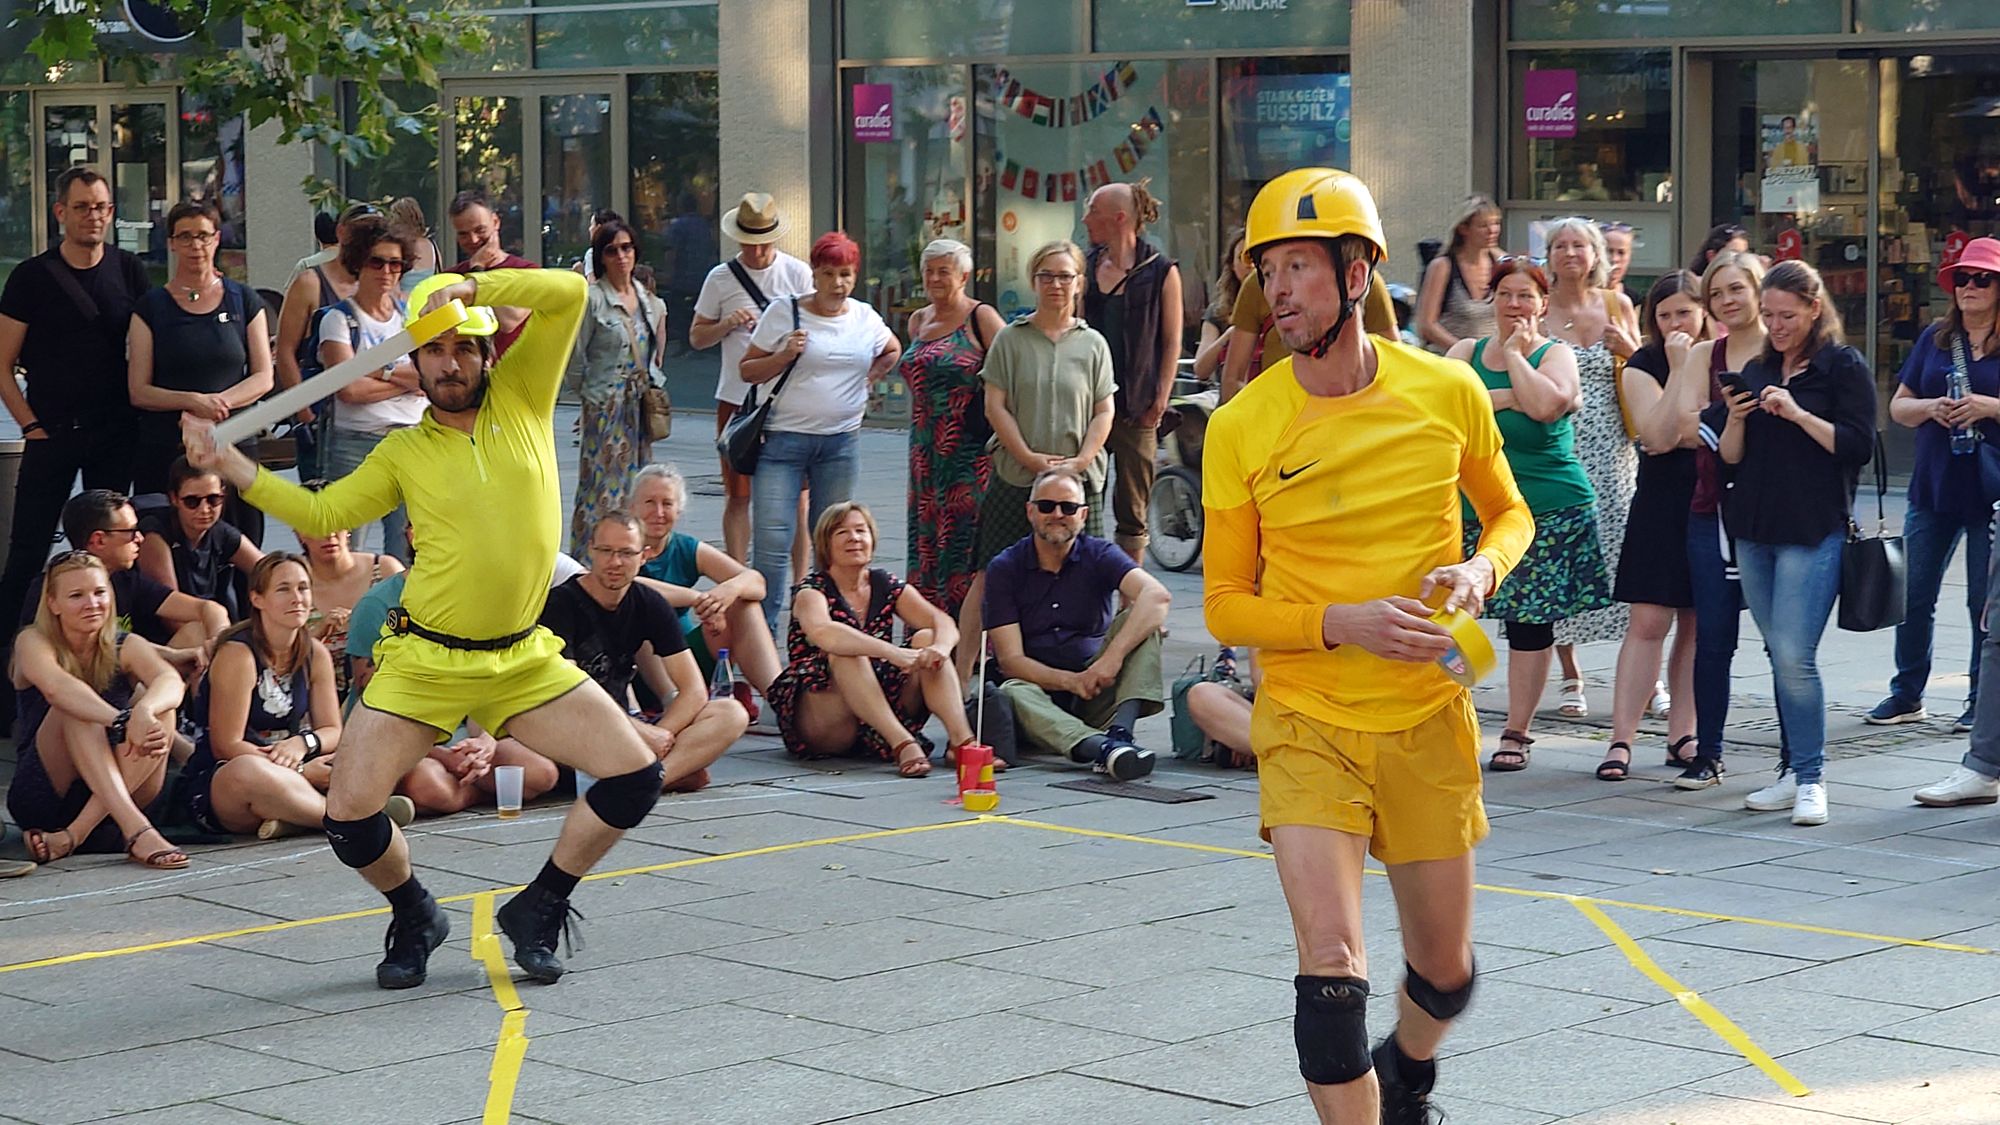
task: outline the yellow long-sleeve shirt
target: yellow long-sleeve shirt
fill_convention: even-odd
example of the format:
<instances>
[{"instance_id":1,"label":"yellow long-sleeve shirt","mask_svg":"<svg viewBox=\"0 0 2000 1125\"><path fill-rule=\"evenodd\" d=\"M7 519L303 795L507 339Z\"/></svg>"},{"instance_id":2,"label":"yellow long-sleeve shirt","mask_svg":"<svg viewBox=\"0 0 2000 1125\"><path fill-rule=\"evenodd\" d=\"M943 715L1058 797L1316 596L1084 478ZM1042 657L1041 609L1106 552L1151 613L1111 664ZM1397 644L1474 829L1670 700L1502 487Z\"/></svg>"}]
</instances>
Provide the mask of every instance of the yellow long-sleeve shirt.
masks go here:
<instances>
[{"instance_id":1,"label":"yellow long-sleeve shirt","mask_svg":"<svg viewBox=\"0 0 2000 1125\"><path fill-rule=\"evenodd\" d=\"M586 281L569 270L496 270L477 274L478 304L529 308L534 312L517 341L488 372L488 388L472 435L441 424L427 410L419 425L386 436L355 471L315 494L261 469L245 499L307 535L323 535L375 521L401 504L407 505L418 554L401 602L421 625L450 635L478 639L507 636L535 625L542 609L562 534L561 498L553 430L553 408L585 307Z\"/></svg>"},{"instance_id":2,"label":"yellow long-sleeve shirt","mask_svg":"<svg viewBox=\"0 0 2000 1125\"><path fill-rule=\"evenodd\" d=\"M1375 379L1358 393L1336 397L1308 395L1298 384L1288 356L1214 414L1207 432L1203 466L1205 606L1206 625L1219 642L1256 647L1264 676L1262 688L1278 702L1333 726L1378 733L1413 727L1463 691L1437 665L1390 661L1350 644L1329 650L1322 641L1322 616L1328 604L1364 602L1391 595L1416 596L1425 574L1462 556L1459 491L1469 496L1484 528L1478 551L1503 579L1527 550L1534 533L1532 516L1512 477L1486 391L1467 366L1380 338L1370 338L1379 359Z\"/></svg>"}]
</instances>

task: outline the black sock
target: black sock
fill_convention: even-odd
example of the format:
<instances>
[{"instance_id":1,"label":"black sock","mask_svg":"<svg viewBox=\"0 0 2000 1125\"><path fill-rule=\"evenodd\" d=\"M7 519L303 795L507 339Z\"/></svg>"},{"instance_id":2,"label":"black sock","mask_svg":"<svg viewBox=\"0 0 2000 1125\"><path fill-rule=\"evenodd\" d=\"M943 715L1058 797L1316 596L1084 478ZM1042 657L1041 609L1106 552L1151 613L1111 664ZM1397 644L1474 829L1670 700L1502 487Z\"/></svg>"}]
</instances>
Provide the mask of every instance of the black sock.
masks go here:
<instances>
[{"instance_id":1,"label":"black sock","mask_svg":"<svg viewBox=\"0 0 2000 1125\"><path fill-rule=\"evenodd\" d=\"M1133 731L1140 716L1142 700L1125 700L1119 704L1111 721L1111 725L1121 727L1128 732Z\"/></svg>"},{"instance_id":2,"label":"black sock","mask_svg":"<svg viewBox=\"0 0 2000 1125\"><path fill-rule=\"evenodd\" d=\"M560 899L567 899L580 880L580 876L569 873L558 867L552 858L545 863L530 888L539 888Z\"/></svg>"},{"instance_id":3,"label":"black sock","mask_svg":"<svg viewBox=\"0 0 2000 1125\"><path fill-rule=\"evenodd\" d=\"M1395 1058L1397 1072L1406 1088L1417 1094L1428 1094L1434 1085L1436 1074L1436 1059L1420 1060L1412 1059L1404 1052L1396 1035L1392 1033L1389 1042Z\"/></svg>"},{"instance_id":4,"label":"black sock","mask_svg":"<svg viewBox=\"0 0 2000 1125\"><path fill-rule=\"evenodd\" d=\"M429 895L416 877L413 875L400 885L384 893L395 914L400 915L412 915L421 913Z\"/></svg>"}]
</instances>

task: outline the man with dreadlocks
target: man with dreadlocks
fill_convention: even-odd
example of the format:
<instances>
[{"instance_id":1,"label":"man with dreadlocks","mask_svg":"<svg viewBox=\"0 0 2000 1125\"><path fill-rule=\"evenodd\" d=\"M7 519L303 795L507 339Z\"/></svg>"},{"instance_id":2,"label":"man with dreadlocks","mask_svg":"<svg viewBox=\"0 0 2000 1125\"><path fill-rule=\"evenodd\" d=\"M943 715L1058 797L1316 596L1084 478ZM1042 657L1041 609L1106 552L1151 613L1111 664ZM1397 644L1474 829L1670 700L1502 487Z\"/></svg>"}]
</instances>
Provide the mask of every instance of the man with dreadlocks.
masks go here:
<instances>
[{"instance_id":1,"label":"man with dreadlocks","mask_svg":"<svg viewBox=\"0 0 2000 1125\"><path fill-rule=\"evenodd\" d=\"M1259 192L1247 217L1246 252L1257 269L1289 355L1212 416L1204 457L1206 621L1218 642L1256 647L1265 675L1252 717L1252 746L1259 760L1261 832L1273 847L1299 944L1295 1036L1301 1071L1322 1122L1427 1124L1436 1048L1472 993L1473 848L1488 830L1481 800L1478 726L1468 692L1435 663L1453 644L1422 598L1475 614L1533 539L1533 520L1508 467L1487 393L1467 367L1364 332L1358 308L1387 249L1375 205L1362 181L1342 171L1312 167L1282 174ZM1386 865L1401 919L1406 961L1397 1027L1370 1052L1360 882L1369 852ZM1473 558L1461 559L1459 491L1469 496L1485 531Z\"/></svg>"}]
</instances>

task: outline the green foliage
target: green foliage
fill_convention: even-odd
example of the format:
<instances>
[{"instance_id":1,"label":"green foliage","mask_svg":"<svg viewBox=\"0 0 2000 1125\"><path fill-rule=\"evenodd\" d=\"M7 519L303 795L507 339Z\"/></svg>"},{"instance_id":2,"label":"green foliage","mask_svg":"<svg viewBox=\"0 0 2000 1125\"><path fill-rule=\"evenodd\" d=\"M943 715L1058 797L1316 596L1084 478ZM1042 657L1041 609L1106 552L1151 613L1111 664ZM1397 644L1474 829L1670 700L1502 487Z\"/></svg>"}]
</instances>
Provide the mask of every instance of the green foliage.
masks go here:
<instances>
[{"instance_id":1,"label":"green foliage","mask_svg":"<svg viewBox=\"0 0 2000 1125\"><path fill-rule=\"evenodd\" d=\"M467 8L466 0L158 0L159 4L200 28L176 60L184 87L222 116L246 115L253 126L275 121L285 142L316 142L342 164L359 165L382 158L399 135L436 137L436 105L400 106L388 92L395 83L436 90L439 66L450 59L479 52L487 45L486 21ZM146 82L158 71L159 56L148 52L137 37L99 37L96 20L123 17L116 0L42 0L39 32L29 47L43 65L104 60L112 72ZM303 184L317 206L338 200L335 184L315 174ZM341 113L340 83L351 82L356 93L351 119ZM216 30L242 28L240 45L218 44Z\"/></svg>"}]
</instances>

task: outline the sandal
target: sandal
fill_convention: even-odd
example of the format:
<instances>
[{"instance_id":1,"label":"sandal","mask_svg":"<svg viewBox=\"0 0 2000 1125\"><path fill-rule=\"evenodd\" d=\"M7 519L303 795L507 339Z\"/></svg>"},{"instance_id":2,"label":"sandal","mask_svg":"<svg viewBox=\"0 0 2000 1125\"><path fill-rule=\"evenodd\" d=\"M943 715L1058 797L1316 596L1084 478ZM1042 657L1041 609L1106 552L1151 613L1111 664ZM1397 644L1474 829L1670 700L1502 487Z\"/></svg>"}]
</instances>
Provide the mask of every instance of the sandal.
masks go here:
<instances>
[{"instance_id":1,"label":"sandal","mask_svg":"<svg viewBox=\"0 0 2000 1125\"><path fill-rule=\"evenodd\" d=\"M1622 781L1631 777L1632 763L1632 748L1629 743L1622 741L1615 741L1610 744L1609 753L1614 755L1622 750L1625 755L1623 759L1608 756L1595 770L1595 777L1601 781Z\"/></svg>"},{"instance_id":2,"label":"sandal","mask_svg":"<svg viewBox=\"0 0 2000 1125\"><path fill-rule=\"evenodd\" d=\"M1527 768L1534 740L1520 731L1503 730L1500 739L1502 746L1489 758L1488 769L1493 772L1517 772ZM1512 742L1519 748L1510 750L1506 744Z\"/></svg>"},{"instance_id":3,"label":"sandal","mask_svg":"<svg viewBox=\"0 0 2000 1125\"><path fill-rule=\"evenodd\" d=\"M170 843L156 828L150 826L126 841L126 850L129 861L146 868L158 870L179 870L189 866L190 861L188 856ZM149 833L158 835L165 847L142 857L132 850L140 838Z\"/></svg>"},{"instance_id":4,"label":"sandal","mask_svg":"<svg viewBox=\"0 0 2000 1125\"><path fill-rule=\"evenodd\" d=\"M1567 718L1588 718L1589 711L1582 678L1563 679L1560 695L1559 714Z\"/></svg>"},{"instance_id":5,"label":"sandal","mask_svg":"<svg viewBox=\"0 0 2000 1125\"><path fill-rule=\"evenodd\" d=\"M1680 752L1682 748L1697 741L1695 736L1691 735L1680 738L1668 746L1665 767L1680 769L1685 768L1693 764L1698 758L1698 751L1686 757L1681 756Z\"/></svg>"},{"instance_id":6,"label":"sandal","mask_svg":"<svg viewBox=\"0 0 2000 1125\"><path fill-rule=\"evenodd\" d=\"M45 865L73 854L75 850L75 841L66 829L47 831L31 829L24 832L24 842L31 857L36 863ZM51 839L60 835L64 844L60 851L51 846Z\"/></svg>"},{"instance_id":7,"label":"sandal","mask_svg":"<svg viewBox=\"0 0 2000 1125\"><path fill-rule=\"evenodd\" d=\"M931 763L920 741L914 738L899 743L894 749L899 774L906 778L918 778L926 776L931 772ZM905 750L914 748L917 752L914 757L905 757Z\"/></svg>"}]
</instances>

